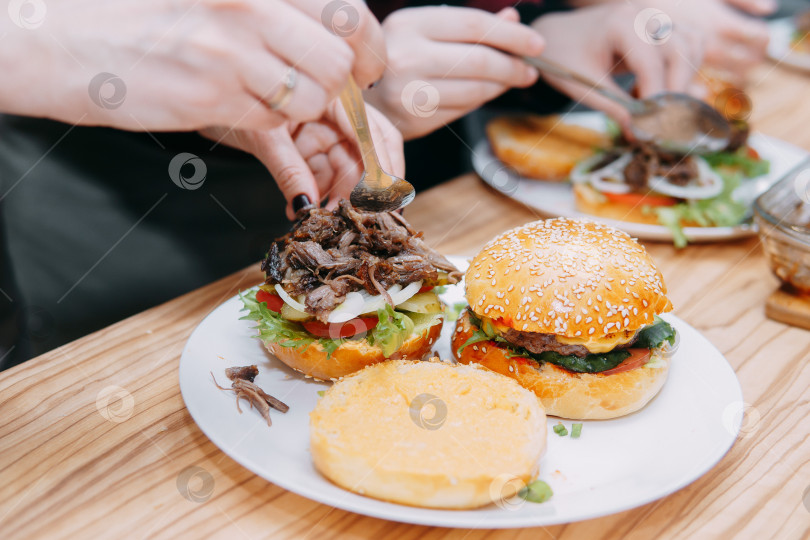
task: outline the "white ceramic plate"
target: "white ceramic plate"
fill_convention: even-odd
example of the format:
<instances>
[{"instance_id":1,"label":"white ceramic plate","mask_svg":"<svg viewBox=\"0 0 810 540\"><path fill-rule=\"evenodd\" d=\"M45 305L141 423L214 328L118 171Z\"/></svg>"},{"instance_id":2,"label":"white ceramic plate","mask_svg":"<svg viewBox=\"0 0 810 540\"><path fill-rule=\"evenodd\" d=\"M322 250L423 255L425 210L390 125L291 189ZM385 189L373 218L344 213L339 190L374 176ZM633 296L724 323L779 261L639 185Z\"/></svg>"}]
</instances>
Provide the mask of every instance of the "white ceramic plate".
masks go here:
<instances>
[{"instance_id":1,"label":"white ceramic plate","mask_svg":"<svg viewBox=\"0 0 810 540\"><path fill-rule=\"evenodd\" d=\"M541 526L587 519L622 511L654 501L686 486L707 472L721 459L735 441L742 419L742 395L734 371L715 347L688 324L673 316L664 316L680 333L679 348L673 358L669 378L660 394L640 412L616 420L583 422L581 439L561 438L550 429L558 420L548 420L548 449L541 462L541 476L555 491L552 500L540 505L516 499L501 507L494 505L471 511L450 511L415 508L384 502L351 493L331 484L313 468L309 451L308 416L327 384L304 378L267 353L251 331L252 321L239 321L241 304L237 296L220 305L200 323L189 339L180 359L179 377L181 390L186 406L201 430L226 454L256 474L291 491L327 505L375 517L424 525L469 528L504 528ZM221 384L226 383L224 368L252 364L259 366L258 385L291 407L286 415L271 410L273 425L269 428L257 412L244 406L242 415L236 411L233 394L216 389L208 372L213 372ZM443 358L449 358L452 323L446 325L436 348ZM450 304L464 300L462 285L451 286L442 298ZM468 266L465 259L451 258L460 269Z\"/></svg>"},{"instance_id":2,"label":"white ceramic plate","mask_svg":"<svg viewBox=\"0 0 810 540\"><path fill-rule=\"evenodd\" d=\"M810 71L810 54L805 53L793 50L791 44L793 34L796 28L792 17L787 17L774 20L768 23L769 31L769 42L767 50L767 54L770 59L780 64L787 65L794 68L806 71Z\"/></svg>"},{"instance_id":3,"label":"white ceramic plate","mask_svg":"<svg viewBox=\"0 0 810 540\"><path fill-rule=\"evenodd\" d=\"M487 140L481 140L474 146L472 162L474 169L485 182L505 195L537 210L543 215L551 217L593 217L576 210L571 184L567 182L549 182L523 177L495 157ZM752 200L755 193L761 193L792 170L810 155L807 151L786 142L754 132L749 139L749 144L765 159L770 160L770 172L766 175L744 181L739 193L748 200ZM690 242L703 242L734 239L754 235L756 231L753 225L742 224L734 227L684 227L684 233ZM672 241L672 233L664 226L613 220L599 217L600 221L625 231L634 237L650 240ZM564 122L602 131L606 131L606 117L599 112L580 112L567 114Z\"/></svg>"}]
</instances>

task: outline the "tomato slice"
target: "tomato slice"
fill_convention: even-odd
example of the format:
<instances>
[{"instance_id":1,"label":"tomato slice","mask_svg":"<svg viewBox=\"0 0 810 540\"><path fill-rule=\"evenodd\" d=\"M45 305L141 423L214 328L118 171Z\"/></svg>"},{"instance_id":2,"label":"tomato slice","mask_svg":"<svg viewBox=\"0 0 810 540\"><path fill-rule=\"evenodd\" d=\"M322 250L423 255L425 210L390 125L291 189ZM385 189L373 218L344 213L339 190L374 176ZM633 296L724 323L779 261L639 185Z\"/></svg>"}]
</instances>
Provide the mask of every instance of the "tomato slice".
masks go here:
<instances>
[{"instance_id":1,"label":"tomato slice","mask_svg":"<svg viewBox=\"0 0 810 540\"><path fill-rule=\"evenodd\" d=\"M677 204L677 199L668 196L632 193L623 193L621 194L604 192L603 194L612 202L624 204L632 206L639 206L646 205L655 207L658 206L671 206Z\"/></svg>"},{"instance_id":2,"label":"tomato slice","mask_svg":"<svg viewBox=\"0 0 810 540\"><path fill-rule=\"evenodd\" d=\"M302 323L306 331L316 336L335 339L351 337L368 331L376 326L379 319L375 316L352 319L343 323L323 323L319 321L310 321Z\"/></svg>"},{"instance_id":3,"label":"tomato slice","mask_svg":"<svg viewBox=\"0 0 810 540\"><path fill-rule=\"evenodd\" d=\"M423 286L419 289L418 293L422 293L430 291L436 287L434 286Z\"/></svg>"},{"instance_id":4,"label":"tomato slice","mask_svg":"<svg viewBox=\"0 0 810 540\"><path fill-rule=\"evenodd\" d=\"M750 158L757 160L761 159L759 153L753 148L749 146L748 146L746 150L747 156Z\"/></svg>"},{"instance_id":5,"label":"tomato slice","mask_svg":"<svg viewBox=\"0 0 810 540\"><path fill-rule=\"evenodd\" d=\"M279 296L268 292L262 289L259 289L256 294L256 300L259 302L264 302L270 310L279 313L284 303L283 299Z\"/></svg>"},{"instance_id":6,"label":"tomato slice","mask_svg":"<svg viewBox=\"0 0 810 540\"><path fill-rule=\"evenodd\" d=\"M642 366L648 362L651 354L651 349L632 348L627 350L631 355L621 363L612 369L601 372L604 375L609 375L616 374L631 370Z\"/></svg>"}]
</instances>

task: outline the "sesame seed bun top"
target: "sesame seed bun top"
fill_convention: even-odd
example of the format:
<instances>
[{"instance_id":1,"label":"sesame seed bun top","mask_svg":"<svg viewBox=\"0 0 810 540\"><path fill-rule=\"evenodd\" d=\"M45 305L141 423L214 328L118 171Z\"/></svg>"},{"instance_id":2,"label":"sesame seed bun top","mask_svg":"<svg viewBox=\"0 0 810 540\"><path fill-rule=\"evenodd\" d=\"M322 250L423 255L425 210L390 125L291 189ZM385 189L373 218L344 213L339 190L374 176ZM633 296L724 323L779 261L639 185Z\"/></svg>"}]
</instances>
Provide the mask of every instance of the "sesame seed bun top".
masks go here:
<instances>
[{"instance_id":1,"label":"sesame seed bun top","mask_svg":"<svg viewBox=\"0 0 810 540\"><path fill-rule=\"evenodd\" d=\"M467 301L476 315L488 317L519 331L552 334L574 338L595 339L622 332L633 331L652 322L655 315L672 309L661 274L643 247L626 233L592 221L559 218L532 222L504 233L492 240L473 259L465 277Z\"/></svg>"}]
</instances>

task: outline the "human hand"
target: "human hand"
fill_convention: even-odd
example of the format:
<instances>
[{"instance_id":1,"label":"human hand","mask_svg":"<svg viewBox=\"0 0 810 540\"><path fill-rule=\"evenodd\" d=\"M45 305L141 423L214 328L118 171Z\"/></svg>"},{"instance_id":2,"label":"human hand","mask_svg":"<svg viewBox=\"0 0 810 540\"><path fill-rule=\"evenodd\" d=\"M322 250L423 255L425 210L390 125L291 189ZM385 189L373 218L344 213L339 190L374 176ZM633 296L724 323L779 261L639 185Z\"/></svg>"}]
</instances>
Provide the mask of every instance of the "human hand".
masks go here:
<instances>
[{"instance_id":1,"label":"human hand","mask_svg":"<svg viewBox=\"0 0 810 540\"><path fill-rule=\"evenodd\" d=\"M638 6L629 4L605 4L563 13L554 13L538 18L532 25L547 40L544 57L569 67L617 91L622 92L612 78L613 74L630 71L635 75L640 97L647 97L666 91L685 91L701 63L702 43L700 36L685 25L649 29L643 20L639 25L639 18L644 17ZM580 84L543 74L547 81L576 100L603 111L618 121L625 129L629 126L630 116L625 108Z\"/></svg>"},{"instance_id":2,"label":"human hand","mask_svg":"<svg viewBox=\"0 0 810 540\"><path fill-rule=\"evenodd\" d=\"M727 4L755 16L760 16L769 15L775 12L778 8L778 0L724 0Z\"/></svg>"},{"instance_id":3,"label":"human hand","mask_svg":"<svg viewBox=\"0 0 810 540\"><path fill-rule=\"evenodd\" d=\"M364 93L366 99L389 117L408 139L424 135L462 116L513 87L526 87L532 85L538 77L537 71L511 55L539 55L543 49L543 39L530 28L519 23L519 16L513 8L507 8L496 14L470 8L438 6L402 9L393 13L383 21L388 57L387 67L378 85Z\"/></svg>"},{"instance_id":4,"label":"human hand","mask_svg":"<svg viewBox=\"0 0 810 540\"><path fill-rule=\"evenodd\" d=\"M352 127L339 102L335 100L328 106L324 117L316 121L296 125L290 123L268 130L228 130L224 128L207 128L201 132L205 136L254 155L265 165L274 178L288 202L286 211L288 219L293 219L292 199L304 193L315 205L328 198L327 208L335 208L341 198L347 198L363 174L364 169ZM379 111L367 105L367 113L372 136L381 165L388 173L404 178L405 166L402 135Z\"/></svg>"},{"instance_id":5,"label":"human hand","mask_svg":"<svg viewBox=\"0 0 810 540\"><path fill-rule=\"evenodd\" d=\"M767 24L763 21L747 15L736 8L746 11L753 15L761 15L772 11L776 7L773 2L752 0L685 0L675 3L658 0L645 0L644 5L659 9L669 18L676 29L683 24L697 30L705 39L705 53L704 64L716 71L724 73L727 78L743 82L748 71L765 58L769 37Z\"/></svg>"},{"instance_id":6,"label":"human hand","mask_svg":"<svg viewBox=\"0 0 810 540\"><path fill-rule=\"evenodd\" d=\"M27 14L21 10L17 18L0 17L0 36L4 36L0 57L0 69L15 76L5 78L0 88L0 111L33 116L42 116L72 123L109 126L133 130L192 130L214 125L262 130L289 121L317 120L342 88L351 72L364 88L378 78L384 68L385 46L381 28L362 0L87 0L50 0L46 11ZM287 104L283 98L291 65L298 71ZM274 111L271 105L284 105Z\"/></svg>"}]
</instances>

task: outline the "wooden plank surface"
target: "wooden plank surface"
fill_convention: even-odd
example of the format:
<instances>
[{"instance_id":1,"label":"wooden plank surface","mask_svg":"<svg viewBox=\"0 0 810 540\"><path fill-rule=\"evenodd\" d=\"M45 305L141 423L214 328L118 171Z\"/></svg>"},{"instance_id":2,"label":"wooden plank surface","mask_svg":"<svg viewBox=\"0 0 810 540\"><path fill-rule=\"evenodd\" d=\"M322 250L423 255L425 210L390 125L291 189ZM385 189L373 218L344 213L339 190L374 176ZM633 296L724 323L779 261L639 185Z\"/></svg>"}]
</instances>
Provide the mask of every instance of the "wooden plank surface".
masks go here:
<instances>
[{"instance_id":1,"label":"wooden plank surface","mask_svg":"<svg viewBox=\"0 0 810 540\"><path fill-rule=\"evenodd\" d=\"M801 538L810 534L810 332L765 319L763 304L778 284L767 268L756 238L732 243L695 246L679 251L661 243L647 246L664 274L677 314L704 333L727 358L738 374L747 405L742 434L727 456L704 477L669 497L633 510L579 523L532 529L499 531L442 529L399 524L338 510L302 498L254 476L217 449L197 428L182 404L177 377L178 359L189 334L208 313L232 294L262 279L256 266L102 330L0 374L0 538L173 538L179 536L225 538L448 538ZM472 254L496 233L539 217L532 211L493 192L470 174L420 194L405 214L433 245L447 254ZM755 106L753 121L759 130L810 149L810 105L805 98L810 85L806 76L767 65L758 70L751 91Z\"/></svg>"}]
</instances>

